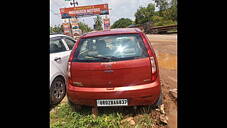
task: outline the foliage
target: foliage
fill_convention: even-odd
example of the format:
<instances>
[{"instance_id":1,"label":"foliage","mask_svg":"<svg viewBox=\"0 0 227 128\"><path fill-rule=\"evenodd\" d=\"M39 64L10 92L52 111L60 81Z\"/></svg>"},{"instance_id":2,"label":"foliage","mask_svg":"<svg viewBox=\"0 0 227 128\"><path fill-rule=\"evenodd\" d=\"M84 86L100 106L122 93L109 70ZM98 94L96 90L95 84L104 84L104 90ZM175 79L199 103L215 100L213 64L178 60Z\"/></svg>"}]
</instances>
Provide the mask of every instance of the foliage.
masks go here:
<instances>
[{"instance_id":1,"label":"foliage","mask_svg":"<svg viewBox=\"0 0 227 128\"><path fill-rule=\"evenodd\" d=\"M154 0L156 4L156 7L158 7L160 11L166 10L168 8L169 4L168 0Z\"/></svg>"},{"instance_id":2,"label":"foliage","mask_svg":"<svg viewBox=\"0 0 227 128\"><path fill-rule=\"evenodd\" d=\"M177 21L177 0L172 0L171 5L170 12L170 16L172 20Z\"/></svg>"},{"instance_id":3,"label":"foliage","mask_svg":"<svg viewBox=\"0 0 227 128\"><path fill-rule=\"evenodd\" d=\"M172 25L176 24L176 22L172 20L163 19L165 18L163 17L157 16L153 16L152 19L153 22L153 26L161 26L168 25Z\"/></svg>"},{"instance_id":4,"label":"foliage","mask_svg":"<svg viewBox=\"0 0 227 128\"><path fill-rule=\"evenodd\" d=\"M146 7L140 7L135 14L136 20L135 18L135 23L139 25L143 24L149 21L151 21L151 17L155 15L156 14L155 12L155 8L154 4L148 4L148 6Z\"/></svg>"},{"instance_id":5,"label":"foliage","mask_svg":"<svg viewBox=\"0 0 227 128\"><path fill-rule=\"evenodd\" d=\"M159 8L159 16L165 17L165 19L176 21L177 21L177 0L155 0L156 6L157 7Z\"/></svg>"},{"instance_id":6,"label":"foliage","mask_svg":"<svg viewBox=\"0 0 227 128\"><path fill-rule=\"evenodd\" d=\"M78 23L80 30L81 28L82 33L86 33L92 31L92 29L87 25L81 22Z\"/></svg>"},{"instance_id":7,"label":"foliage","mask_svg":"<svg viewBox=\"0 0 227 128\"><path fill-rule=\"evenodd\" d=\"M94 19L95 21L95 28L93 29L98 30L103 30L102 25L102 19L99 15Z\"/></svg>"},{"instance_id":8,"label":"foliage","mask_svg":"<svg viewBox=\"0 0 227 128\"><path fill-rule=\"evenodd\" d=\"M53 33L63 33L63 26L61 25L56 26L58 25L53 26L55 27L50 27L50 34Z\"/></svg>"},{"instance_id":9,"label":"foliage","mask_svg":"<svg viewBox=\"0 0 227 128\"><path fill-rule=\"evenodd\" d=\"M140 25L144 25L147 23L152 23L153 26L157 26L170 25L177 24L177 0L155 0L155 4L150 3L147 7L140 7L135 14L135 24ZM155 5L158 7L158 11L155 11Z\"/></svg>"},{"instance_id":10,"label":"foliage","mask_svg":"<svg viewBox=\"0 0 227 128\"><path fill-rule=\"evenodd\" d=\"M130 19L126 18L122 18L114 22L114 24L110 27L113 28L125 28L132 24L134 22Z\"/></svg>"}]
</instances>

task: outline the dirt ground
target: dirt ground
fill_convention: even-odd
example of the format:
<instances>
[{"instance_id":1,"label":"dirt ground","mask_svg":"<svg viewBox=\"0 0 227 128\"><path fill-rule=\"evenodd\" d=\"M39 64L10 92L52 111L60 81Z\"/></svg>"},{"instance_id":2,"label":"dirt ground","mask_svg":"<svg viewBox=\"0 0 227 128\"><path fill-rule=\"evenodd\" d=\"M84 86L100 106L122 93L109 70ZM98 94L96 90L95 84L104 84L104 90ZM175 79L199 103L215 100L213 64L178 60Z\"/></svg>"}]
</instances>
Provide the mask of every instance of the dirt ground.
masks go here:
<instances>
[{"instance_id":1,"label":"dirt ground","mask_svg":"<svg viewBox=\"0 0 227 128\"><path fill-rule=\"evenodd\" d=\"M153 47L155 49L156 55L158 59L158 63L160 71L160 76L162 84L162 89L164 96L164 105L166 114L168 118L168 125L166 125L170 128L176 128L177 126L177 101L169 92L170 89L176 89L177 87L177 34L170 34L160 35L156 34L152 35L149 34L147 35L150 40Z\"/></svg>"}]
</instances>

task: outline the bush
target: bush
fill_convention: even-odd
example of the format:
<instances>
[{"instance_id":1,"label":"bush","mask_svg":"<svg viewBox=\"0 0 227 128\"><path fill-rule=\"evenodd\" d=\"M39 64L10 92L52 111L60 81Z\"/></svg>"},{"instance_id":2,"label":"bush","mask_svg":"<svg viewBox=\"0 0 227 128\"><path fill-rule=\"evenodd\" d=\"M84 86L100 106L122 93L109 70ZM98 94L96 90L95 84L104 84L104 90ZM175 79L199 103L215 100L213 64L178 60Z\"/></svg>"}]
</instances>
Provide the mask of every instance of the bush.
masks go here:
<instances>
[{"instance_id":1,"label":"bush","mask_svg":"<svg viewBox=\"0 0 227 128\"><path fill-rule=\"evenodd\" d=\"M112 28L125 28L132 24L134 22L130 19L126 18L122 18L120 19L115 22L114 23L111 27Z\"/></svg>"},{"instance_id":2,"label":"bush","mask_svg":"<svg viewBox=\"0 0 227 128\"><path fill-rule=\"evenodd\" d=\"M171 20L161 20L163 21L156 22L152 25L155 26L161 26L174 25L177 23Z\"/></svg>"}]
</instances>

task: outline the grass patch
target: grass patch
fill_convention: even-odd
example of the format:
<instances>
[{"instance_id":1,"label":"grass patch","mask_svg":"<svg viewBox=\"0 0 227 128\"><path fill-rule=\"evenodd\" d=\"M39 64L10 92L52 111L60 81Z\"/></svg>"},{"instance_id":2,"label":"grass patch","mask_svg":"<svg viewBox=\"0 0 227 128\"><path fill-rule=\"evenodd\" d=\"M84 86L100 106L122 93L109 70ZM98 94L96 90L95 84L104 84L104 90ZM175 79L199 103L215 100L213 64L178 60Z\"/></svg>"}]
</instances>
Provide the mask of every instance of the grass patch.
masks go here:
<instances>
[{"instance_id":1,"label":"grass patch","mask_svg":"<svg viewBox=\"0 0 227 128\"><path fill-rule=\"evenodd\" d=\"M87 107L83 107L81 111L79 112L73 112L69 105L67 103L61 104L55 107L50 114L50 127L53 128L119 128L120 126L120 120L123 118L122 114L117 113L105 114L99 114L101 115L96 118L93 118L92 114L91 116L91 109Z\"/></svg>"},{"instance_id":2,"label":"grass patch","mask_svg":"<svg viewBox=\"0 0 227 128\"><path fill-rule=\"evenodd\" d=\"M100 115L95 118L92 116L91 111L91 107L82 107L82 109L81 110L77 112L73 112L70 106L66 103L62 103L53 108L53 109L50 113L50 128L136 128L152 127L152 120L150 116L149 115L149 110L140 109L136 111L128 107L118 109L117 107L99 108L99 114ZM127 122L121 123L121 121L128 117L133 117L136 124L132 126Z\"/></svg>"}]
</instances>

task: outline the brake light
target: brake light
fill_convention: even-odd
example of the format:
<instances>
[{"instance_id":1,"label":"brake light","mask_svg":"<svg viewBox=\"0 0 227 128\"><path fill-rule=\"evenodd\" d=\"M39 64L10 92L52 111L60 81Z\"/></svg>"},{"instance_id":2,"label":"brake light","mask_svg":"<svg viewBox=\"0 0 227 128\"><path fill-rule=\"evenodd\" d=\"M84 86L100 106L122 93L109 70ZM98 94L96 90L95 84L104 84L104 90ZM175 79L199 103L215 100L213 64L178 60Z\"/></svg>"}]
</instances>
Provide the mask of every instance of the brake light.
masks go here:
<instances>
[{"instance_id":1,"label":"brake light","mask_svg":"<svg viewBox=\"0 0 227 128\"><path fill-rule=\"evenodd\" d=\"M152 82L155 81L158 75L158 73L157 69L158 71L155 59L155 54L153 49L152 49L147 37L143 34L141 34L142 38L143 41L147 50L148 55L149 55L151 66L151 71L152 73L151 78L152 76L151 80Z\"/></svg>"},{"instance_id":2,"label":"brake light","mask_svg":"<svg viewBox=\"0 0 227 128\"><path fill-rule=\"evenodd\" d=\"M152 68L152 74L156 73L157 70L154 57L150 57L151 64Z\"/></svg>"},{"instance_id":3,"label":"brake light","mask_svg":"<svg viewBox=\"0 0 227 128\"><path fill-rule=\"evenodd\" d=\"M72 50L68 60L68 65L67 70L68 80L69 84L72 84L72 80L71 71L71 67L75 52L76 52L76 48L78 47L79 41L79 39L75 44Z\"/></svg>"},{"instance_id":4,"label":"brake light","mask_svg":"<svg viewBox=\"0 0 227 128\"><path fill-rule=\"evenodd\" d=\"M72 84L71 73L71 62L68 62L67 72L68 78L68 83L71 84Z\"/></svg>"}]
</instances>

